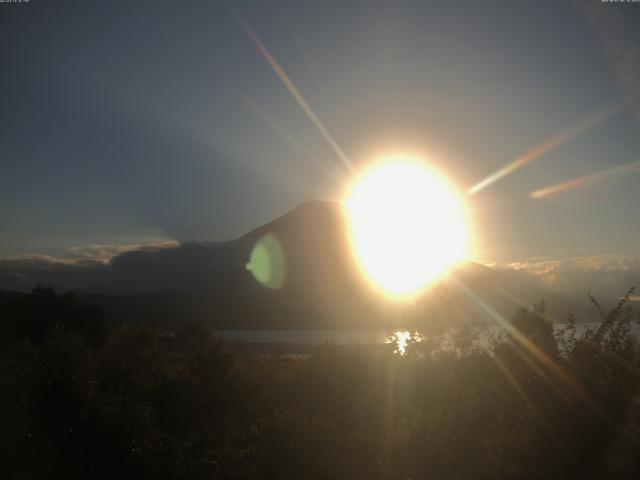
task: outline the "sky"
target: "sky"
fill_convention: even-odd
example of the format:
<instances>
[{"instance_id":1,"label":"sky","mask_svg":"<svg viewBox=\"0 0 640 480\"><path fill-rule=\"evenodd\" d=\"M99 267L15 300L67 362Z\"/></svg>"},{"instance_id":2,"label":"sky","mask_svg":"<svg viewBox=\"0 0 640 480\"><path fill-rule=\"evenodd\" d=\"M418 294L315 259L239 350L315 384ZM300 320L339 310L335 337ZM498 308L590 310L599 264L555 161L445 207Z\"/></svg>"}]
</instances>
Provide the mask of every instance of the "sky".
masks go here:
<instances>
[{"instance_id":1,"label":"sky","mask_svg":"<svg viewBox=\"0 0 640 480\"><path fill-rule=\"evenodd\" d=\"M458 190L464 193L496 171L532 151L534 159L465 199L474 224L475 260L548 272L549 265L594 265L595 259L622 259L639 272L640 171L640 94L640 3L537 1L276 1L32 1L0 5L0 259L39 255L61 258L114 253L140 245L172 245L176 242L230 240L310 200L341 200L350 175L336 151L337 146L357 171L383 152L417 152L446 175ZM275 59L334 142L332 146L265 58L265 51ZM537 198L531 193L569 180L554 193Z\"/></svg>"}]
</instances>

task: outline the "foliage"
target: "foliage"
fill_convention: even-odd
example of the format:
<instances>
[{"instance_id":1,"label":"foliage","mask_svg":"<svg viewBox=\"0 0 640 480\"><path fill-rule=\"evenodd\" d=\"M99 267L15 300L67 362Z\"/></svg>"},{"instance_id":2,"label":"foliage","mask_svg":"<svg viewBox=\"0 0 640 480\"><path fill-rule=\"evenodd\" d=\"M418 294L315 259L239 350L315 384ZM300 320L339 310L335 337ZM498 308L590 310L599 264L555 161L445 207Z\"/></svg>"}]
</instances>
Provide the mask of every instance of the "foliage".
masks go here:
<instances>
[{"instance_id":1,"label":"foliage","mask_svg":"<svg viewBox=\"0 0 640 480\"><path fill-rule=\"evenodd\" d=\"M508 478L631 478L639 471L638 451L640 354L632 328L629 292L611 312L606 312L592 296L590 300L603 316L600 325L586 328L571 317L563 330L555 332L542 303L519 311L503 330L486 335L470 329L436 334L423 333L421 342L408 342L406 356L394 355L393 345L365 348L325 346L314 349L306 362L283 363L272 357L238 354L196 326L186 326L171 335L124 326L97 342L87 325L96 313L72 303L74 299L42 288L10 308L11 316L3 317L3 330L12 334L0 354L0 467L4 478L202 478L259 479ZM26 326L9 325L24 320Z\"/></svg>"}]
</instances>

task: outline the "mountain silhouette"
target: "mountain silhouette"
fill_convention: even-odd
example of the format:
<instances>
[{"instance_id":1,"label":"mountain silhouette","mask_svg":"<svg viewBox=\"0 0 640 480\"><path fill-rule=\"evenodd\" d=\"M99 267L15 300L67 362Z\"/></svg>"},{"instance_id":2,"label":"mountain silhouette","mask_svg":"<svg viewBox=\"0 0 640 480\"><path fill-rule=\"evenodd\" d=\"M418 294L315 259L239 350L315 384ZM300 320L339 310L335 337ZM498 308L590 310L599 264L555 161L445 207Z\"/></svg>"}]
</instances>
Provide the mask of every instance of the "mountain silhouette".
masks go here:
<instances>
[{"instance_id":1,"label":"mountain silhouette","mask_svg":"<svg viewBox=\"0 0 640 480\"><path fill-rule=\"evenodd\" d=\"M82 302L99 305L113 322L150 320L168 326L190 320L215 328L237 329L288 328L338 328L397 327L439 320L449 324L495 323L499 318L510 318L519 306L530 306L544 297L552 317L562 320L575 308L571 303L538 284L502 271L497 271L476 263L464 262L451 269L450 273L420 298L407 304L390 301L373 291L356 264L349 243L347 216L343 206L332 202L307 202L282 216L231 241L215 243L188 243L171 248L125 252L113 258L109 265L93 269L80 290ZM258 266L252 266L252 253L266 238L278 251L281 265L270 265L271 259L265 249L266 270L280 268L281 282L276 288L260 282L256 270Z\"/></svg>"}]
</instances>

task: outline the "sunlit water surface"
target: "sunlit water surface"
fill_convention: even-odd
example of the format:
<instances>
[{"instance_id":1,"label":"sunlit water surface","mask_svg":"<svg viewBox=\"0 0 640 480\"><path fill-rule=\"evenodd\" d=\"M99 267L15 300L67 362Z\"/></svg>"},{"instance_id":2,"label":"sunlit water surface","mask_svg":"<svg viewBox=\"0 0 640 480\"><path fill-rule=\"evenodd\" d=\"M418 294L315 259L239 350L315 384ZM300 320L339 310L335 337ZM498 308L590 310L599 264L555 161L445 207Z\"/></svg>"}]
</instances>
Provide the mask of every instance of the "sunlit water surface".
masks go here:
<instances>
[{"instance_id":1,"label":"sunlit water surface","mask_svg":"<svg viewBox=\"0 0 640 480\"><path fill-rule=\"evenodd\" d=\"M395 330L377 329L343 330L337 329L320 329L316 330L223 330L214 332L227 342L234 343L273 343L319 345L325 344L344 345L375 345L389 343L394 343L397 354L404 354L406 347L409 343L420 343L424 338L419 333L402 329ZM477 331L479 333L478 337L482 338L483 334L500 333L501 327L479 327ZM588 328L597 327L598 323L576 323L576 329L578 333ZM640 325L633 323L632 332L640 338ZM558 330L564 328L566 324L558 323L553 326Z\"/></svg>"}]
</instances>

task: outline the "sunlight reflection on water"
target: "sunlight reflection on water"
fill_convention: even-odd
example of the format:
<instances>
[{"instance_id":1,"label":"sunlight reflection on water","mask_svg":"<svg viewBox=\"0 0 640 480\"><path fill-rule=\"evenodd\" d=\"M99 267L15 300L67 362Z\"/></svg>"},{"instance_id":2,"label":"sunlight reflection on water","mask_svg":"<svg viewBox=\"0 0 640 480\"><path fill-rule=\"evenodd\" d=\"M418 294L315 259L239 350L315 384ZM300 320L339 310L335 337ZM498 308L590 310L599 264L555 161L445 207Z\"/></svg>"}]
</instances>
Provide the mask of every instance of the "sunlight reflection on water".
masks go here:
<instances>
[{"instance_id":1,"label":"sunlight reflection on water","mask_svg":"<svg viewBox=\"0 0 640 480\"><path fill-rule=\"evenodd\" d=\"M407 347L413 343L421 343L426 341L426 337L422 334L404 329L389 330L381 329L364 329L352 330L330 329L308 330L220 330L213 332L224 340L231 343L274 343L298 345L302 344L313 345L331 344L338 345L367 345L394 344L398 355L406 355ZM503 331L500 327L479 327L472 330L473 334L471 338L478 343L489 342L491 334L498 334ZM579 323L575 326L580 334L584 329L597 327L598 323ZM640 339L640 325L634 324L630 330ZM556 331L563 328L567 324L554 324ZM446 334L439 340L447 345Z\"/></svg>"},{"instance_id":2,"label":"sunlight reflection on water","mask_svg":"<svg viewBox=\"0 0 640 480\"><path fill-rule=\"evenodd\" d=\"M394 353L403 356L406 354L406 350L408 345L414 343L418 343L422 342L424 338L423 335L418 332L411 333L410 331L406 330L397 330L389 335L387 343L393 343L395 346Z\"/></svg>"}]
</instances>

